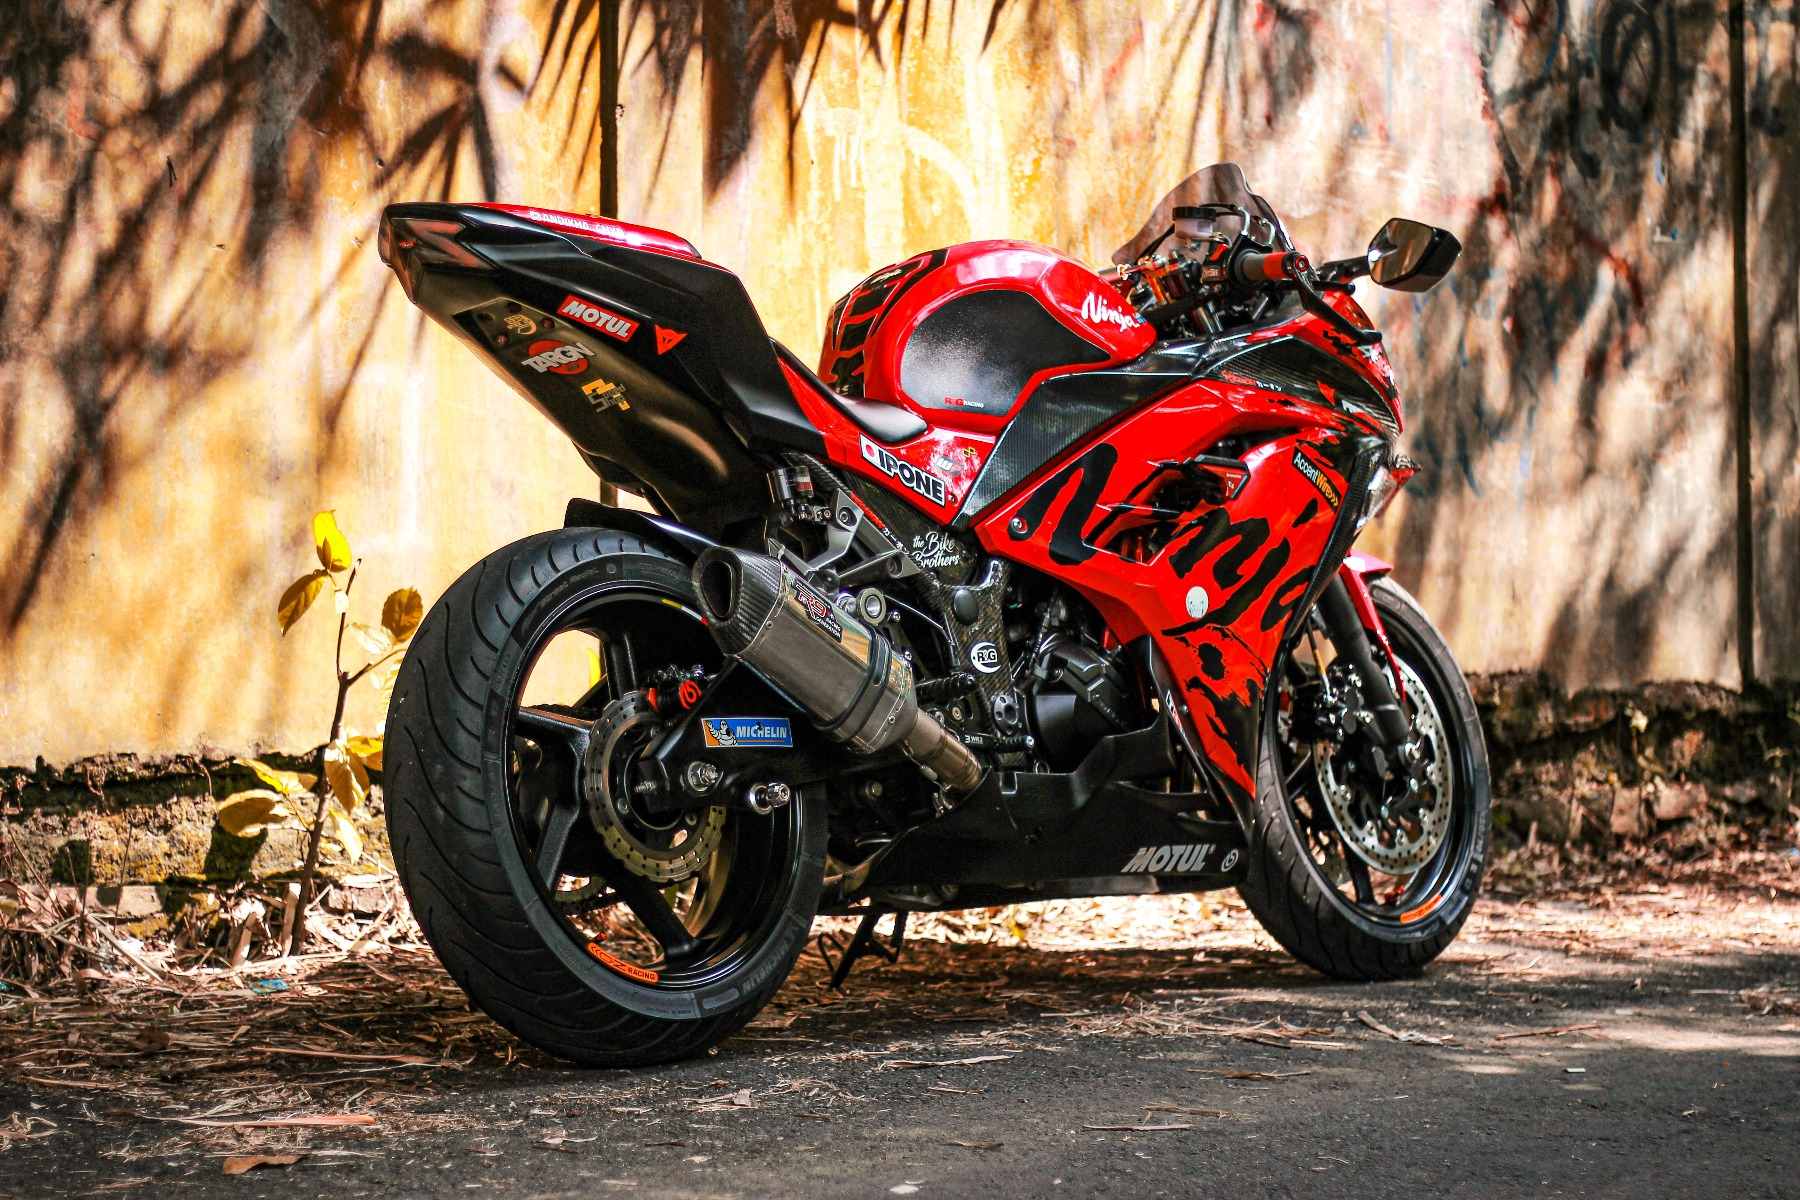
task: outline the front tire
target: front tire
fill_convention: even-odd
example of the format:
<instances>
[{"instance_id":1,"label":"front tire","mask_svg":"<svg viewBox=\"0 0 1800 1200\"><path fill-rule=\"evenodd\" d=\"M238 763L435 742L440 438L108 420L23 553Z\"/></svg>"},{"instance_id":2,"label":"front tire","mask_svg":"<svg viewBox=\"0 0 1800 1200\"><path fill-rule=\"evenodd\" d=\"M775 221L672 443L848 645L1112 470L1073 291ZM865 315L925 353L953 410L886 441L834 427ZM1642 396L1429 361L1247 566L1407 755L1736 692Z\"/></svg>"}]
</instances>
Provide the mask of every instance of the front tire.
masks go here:
<instances>
[{"instance_id":1,"label":"front tire","mask_svg":"<svg viewBox=\"0 0 1800 1200\"><path fill-rule=\"evenodd\" d=\"M1311 632L1277 670L1264 725L1250 869L1239 892L1265 929L1295 957L1332 978L1355 981L1391 980L1415 975L1453 941L1474 905L1490 843L1490 784L1485 742L1471 691L1442 636L1412 596L1385 577L1370 584L1374 604L1399 660L1408 693L1403 707L1422 744L1437 757L1431 804L1405 820L1388 820L1383 796L1357 798L1348 781L1355 777L1352 737L1333 747L1297 733L1307 688L1344 671L1340 662L1315 671L1329 645L1315 658L1307 642L1324 631Z\"/></svg>"},{"instance_id":2,"label":"front tire","mask_svg":"<svg viewBox=\"0 0 1800 1200\"><path fill-rule=\"evenodd\" d=\"M458 579L422 622L398 676L386 729L385 803L398 872L420 926L447 970L478 1006L522 1039L556 1056L589 1066L636 1067L689 1057L723 1041L762 1009L804 948L820 892L826 832L823 798L810 788L770 816L720 808L708 819L709 859L680 879L627 870L597 833L579 797L580 759L556 760L556 719L577 728L640 692L639 675L666 659L718 670L718 652L701 625L686 563L636 536L598 529L571 529L530 536L489 556ZM528 680L552 640L565 634L590 638L606 676L566 702L522 708ZM525 723L535 713L548 738Z\"/></svg>"}]
</instances>

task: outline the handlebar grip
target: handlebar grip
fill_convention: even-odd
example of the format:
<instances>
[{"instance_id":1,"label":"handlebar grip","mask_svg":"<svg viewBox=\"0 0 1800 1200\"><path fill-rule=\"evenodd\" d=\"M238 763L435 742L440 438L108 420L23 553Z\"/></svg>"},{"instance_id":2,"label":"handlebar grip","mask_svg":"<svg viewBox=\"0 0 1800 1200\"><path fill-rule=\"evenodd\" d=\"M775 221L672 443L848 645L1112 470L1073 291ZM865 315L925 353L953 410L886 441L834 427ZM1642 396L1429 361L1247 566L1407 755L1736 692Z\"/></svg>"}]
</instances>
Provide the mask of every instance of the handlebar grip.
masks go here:
<instances>
[{"instance_id":1,"label":"handlebar grip","mask_svg":"<svg viewBox=\"0 0 1800 1200\"><path fill-rule=\"evenodd\" d=\"M1233 275L1239 283L1250 285L1296 279L1309 268L1305 256L1296 251L1275 251L1268 253L1249 253L1241 255L1232 265Z\"/></svg>"}]
</instances>

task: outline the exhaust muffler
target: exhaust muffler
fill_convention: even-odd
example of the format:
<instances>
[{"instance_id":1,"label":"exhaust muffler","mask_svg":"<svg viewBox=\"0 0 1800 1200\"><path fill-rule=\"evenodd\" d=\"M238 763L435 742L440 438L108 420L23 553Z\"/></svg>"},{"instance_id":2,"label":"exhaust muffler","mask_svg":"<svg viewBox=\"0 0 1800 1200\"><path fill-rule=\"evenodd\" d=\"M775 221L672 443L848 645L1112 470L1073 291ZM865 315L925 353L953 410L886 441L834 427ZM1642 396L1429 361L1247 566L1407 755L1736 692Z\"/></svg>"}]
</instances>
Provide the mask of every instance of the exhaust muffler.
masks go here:
<instances>
[{"instance_id":1,"label":"exhaust muffler","mask_svg":"<svg viewBox=\"0 0 1800 1200\"><path fill-rule=\"evenodd\" d=\"M911 667L886 638L843 611L774 558L727 547L711 547L698 558L692 575L709 629L723 651L750 664L800 705L824 734L864 755L896 745L933 778L956 790L971 790L981 778L982 766L967 747L918 706Z\"/></svg>"}]
</instances>

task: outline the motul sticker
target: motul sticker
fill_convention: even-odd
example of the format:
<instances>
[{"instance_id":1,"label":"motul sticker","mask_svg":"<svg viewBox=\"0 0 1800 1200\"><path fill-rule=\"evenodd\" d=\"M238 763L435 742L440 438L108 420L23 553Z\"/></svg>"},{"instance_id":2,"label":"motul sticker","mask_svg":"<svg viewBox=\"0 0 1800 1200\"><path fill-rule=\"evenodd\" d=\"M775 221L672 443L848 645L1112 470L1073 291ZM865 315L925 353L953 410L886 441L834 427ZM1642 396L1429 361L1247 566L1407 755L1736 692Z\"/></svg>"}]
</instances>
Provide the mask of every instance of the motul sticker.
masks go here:
<instances>
[{"instance_id":1,"label":"motul sticker","mask_svg":"<svg viewBox=\"0 0 1800 1200\"><path fill-rule=\"evenodd\" d=\"M657 352L660 356L671 349L687 336L686 332L665 328L659 325L654 327Z\"/></svg>"},{"instance_id":2,"label":"motul sticker","mask_svg":"<svg viewBox=\"0 0 1800 1200\"><path fill-rule=\"evenodd\" d=\"M1208 843L1141 847L1121 870L1121 874L1190 874L1205 871L1205 862L1216 845Z\"/></svg>"},{"instance_id":3,"label":"motul sticker","mask_svg":"<svg viewBox=\"0 0 1800 1200\"><path fill-rule=\"evenodd\" d=\"M790 720L784 718L727 717L701 718L705 745L716 748L792 748L793 742Z\"/></svg>"},{"instance_id":4,"label":"motul sticker","mask_svg":"<svg viewBox=\"0 0 1800 1200\"><path fill-rule=\"evenodd\" d=\"M559 315L578 321L624 342L628 342L638 329L638 322L612 312L608 309L570 294L558 310Z\"/></svg>"},{"instance_id":5,"label":"motul sticker","mask_svg":"<svg viewBox=\"0 0 1800 1200\"><path fill-rule=\"evenodd\" d=\"M1296 447L1293 456L1293 463L1296 469L1312 483L1334 511L1340 507L1342 497L1336 485L1325 475L1324 470L1305 453L1303 447Z\"/></svg>"},{"instance_id":6,"label":"motul sticker","mask_svg":"<svg viewBox=\"0 0 1800 1200\"><path fill-rule=\"evenodd\" d=\"M638 967L621 959L602 948L597 942L590 942L587 946L588 953L601 963L622 974L642 982L657 983L660 977L657 972Z\"/></svg>"},{"instance_id":7,"label":"motul sticker","mask_svg":"<svg viewBox=\"0 0 1800 1200\"><path fill-rule=\"evenodd\" d=\"M576 375L585 371L591 354L587 349L575 344L547 339L534 342L528 347L528 355L522 363L540 373L551 372L563 375Z\"/></svg>"},{"instance_id":8,"label":"motul sticker","mask_svg":"<svg viewBox=\"0 0 1800 1200\"><path fill-rule=\"evenodd\" d=\"M1095 324L1111 324L1122 330L1129 330L1141 324L1140 319L1134 314L1112 305L1100 294L1090 293L1084 297L1080 311L1081 318Z\"/></svg>"},{"instance_id":9,"label":"motul sticker","mask_svg":"<svg viewBox=\"0 0 1800 1200\"><path fill-rule=\"evenodd\" d=\"M885 474L900 481L904 485L941 507L946 504L947 485L945 480L896 456L864 436L860 443L863 458Z\"/></svg>"}]
</instances>

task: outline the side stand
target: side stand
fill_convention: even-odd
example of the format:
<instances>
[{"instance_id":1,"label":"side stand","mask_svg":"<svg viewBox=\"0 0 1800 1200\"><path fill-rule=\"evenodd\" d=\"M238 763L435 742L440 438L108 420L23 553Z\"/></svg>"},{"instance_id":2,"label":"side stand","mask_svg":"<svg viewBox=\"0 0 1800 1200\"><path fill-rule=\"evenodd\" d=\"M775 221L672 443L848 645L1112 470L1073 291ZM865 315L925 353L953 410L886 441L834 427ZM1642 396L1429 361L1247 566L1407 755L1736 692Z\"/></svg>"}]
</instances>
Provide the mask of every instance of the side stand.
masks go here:
<instances>
[{"instance_id":1,"label":"side stand","mask_svg":"<svg viewBox=\"0 0 1800 1200\"><path fill-rule=\"evenodd\" d=\"M885 946L877 937L875 927L883 912L871 912L863 917L849 945L843 949L833 971L829 984L832 989L841 990L856 963L864 957L878 957L891 964L897 963L903 944L908 915L905 911L895 912L892 932Z\"/></svg>"}]
</instances>

